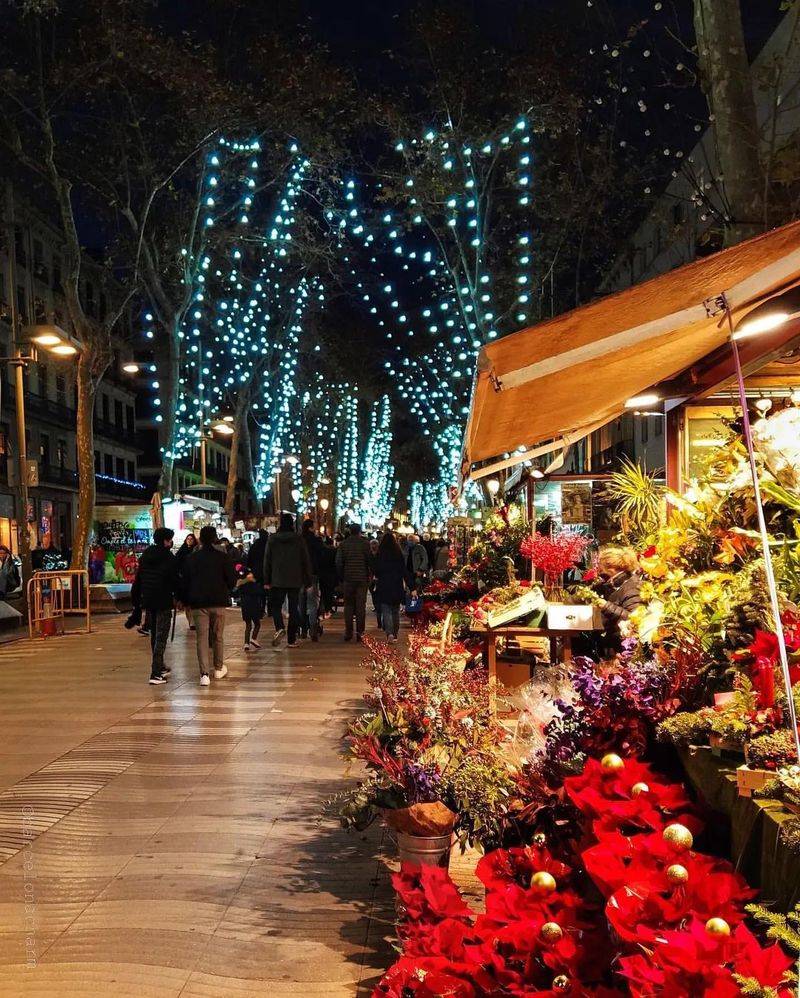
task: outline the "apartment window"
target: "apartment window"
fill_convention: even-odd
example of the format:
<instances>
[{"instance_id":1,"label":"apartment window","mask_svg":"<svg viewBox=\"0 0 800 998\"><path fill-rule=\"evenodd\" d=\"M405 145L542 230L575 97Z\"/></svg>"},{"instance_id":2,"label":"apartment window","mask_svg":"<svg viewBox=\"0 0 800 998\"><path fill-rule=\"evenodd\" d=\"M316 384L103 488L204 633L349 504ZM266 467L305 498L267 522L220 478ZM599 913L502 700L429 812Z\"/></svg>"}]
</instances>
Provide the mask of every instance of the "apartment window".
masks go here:
<instances>
[{"instance_id":1,"label":"apartment window","mask_svg":"<svg viewBox=\"0 0 800 998\"><path fill-rule=\"evenodd\" d=\"M101 456L99 451L95 449L94 454L94 468L96 473L101 472Z\"/></svg>"},{"instance_id":2,"label":"apartment window","mask_svg":"<svg viewBox=\"0 0 800 998\"><path fill-rule=\"evenodd\" d=\"M54 290L60 291L62 284L62 265L60 257L54 254L52 260L52 286Z\"/></svg>"},{"instance_id":3,"label":"apartment window","mask_svg":"<svg viewBox=\"0 0 800 998\"><path fill-rule=\"evenodd\" d=\"M17 285L17 298L18 320L24 325L28 325L28 313L26 289L21 285Z\"/></svg>"},{"instance_id":4,"label":"apartment window","mask_svg":"<svg viewBox=\"0 0 800 998\"><path fill-rule=\"evenodd\" d=\"M62 405L67 406L67 399L66 378L64 374L57 374L55 379L56 389L56 400Z\"/></svg>"},{"instance_id":5,"label":"apartment window","mask_svg":"<svg viewBox=\"0 0 800 998\"><path fill-rule=\"evenodd\" d=\"M126 407L127 425L127 430L132 434L135 430L135 414L133 406L129 405Z\"/></svg>"},{"instance_id":6,"label":"apartment window","mask_svg":"<svg viewBox=\"0 0 800 998\"><path fill-rule=\"evenodd\" d=\"M115 423L120 429L124 428L123 415L123 405L121 401L117 399L118 400L114 400L114 405Z\"/></svg>"},{"instance_id":7,"label":"apartment window","mask_svg":"<svg viewBox=\"0 0 800 998\"><path fill-rule=\"evenodd\" d=\"M116 457L116 477L122 480L126 479L125 478L125 460L120 457Z\"/></svg>"},{"instance_id":8,"label":"apartment window","mask_svg":"<svg viewBox=\"0 0 800 998\"><path fill-rule=\"evenodd\" d=\"M107 476L113 477L114 471L113 455L106 454L104 457L104 471Z\"/></svg>"},{"instance_id":9,"label":"apartment window","mask_svg":"<svg viewBox=\"0 0 800 998\"><path fill-rule=\"evenodd\" d=\"M109 396L103 392L102 396L102 415L105 422L110 422L110 413Z\"/></svg>"},{"instance_id":10,"label":"apartment window","mask_svg":"<svg viewBox=\"0 0 800 998\"><path fill-rule=\"evenodd\" d=\"M50 465L50 441L48 436L44 433L40 433L40 441L39 452L41 464L44 466Z\"/></svg>"},{"instance_id":11,"label":"apartment window","mask_svg":"<svg viewBox=\"0 0 800 998\"><path fill-rule=\"evenodd\" d=\"M14 237L16 262L18 266L27 267L27 256L25 242L25 234L21 227L15 227Z\"/></svg>"},{"instance_id":12,"label":"apartment window","mask_svg":"<svg viewBox=\"0 0 800 998\"><path fill-rule=\"evenodd\" d=\"M127 479L130 481L135 481L136 479L135 464L133 460L127 460Z\"/></svg>"},{"instance_id":13,"label":"apartment window","mask_svg":"<svg viewBox=\"0 0 800 998\"><path fill-rule=\"evenodd\" d=\"M64 468L66 464L67 448L67 441L60 438L57 442L57 462L60 468Z\"/></svg>"},{"instance_id":14,"label":"apartment window","mask_svg":"<svg viewBox=\"0 0 800 998\"><path fill-rule=\"evenodd\" d=\"M35 276L47 283L49 277L44 262L44 251L42 242L38 239L33 239L33 269Z\"/></svg>"},{"instance_id":15,"label":"apartment window","mask_svg":"<svg viewBox=\"0 0 800 998\"><path fill-rule=\"evenodd\" d=\"M37 371L39 390L40 396L47 398L49 391L49 370L46 364L40 362L37 366Z\"/></svg>"}]
</instances>

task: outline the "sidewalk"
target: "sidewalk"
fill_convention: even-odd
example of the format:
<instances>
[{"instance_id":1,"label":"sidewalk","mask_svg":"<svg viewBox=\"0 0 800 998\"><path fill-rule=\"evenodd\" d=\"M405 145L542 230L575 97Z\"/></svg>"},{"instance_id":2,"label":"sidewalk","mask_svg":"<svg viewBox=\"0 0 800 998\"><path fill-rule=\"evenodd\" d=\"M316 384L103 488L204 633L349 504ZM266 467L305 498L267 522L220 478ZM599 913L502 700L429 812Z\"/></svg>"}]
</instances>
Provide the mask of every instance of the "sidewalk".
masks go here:
<instances>
[{"instance_id":1,"label":"sidewalk","mask_svg":"<svg viewBox=\"0 0 800 998\"><path fill-rule=\"evenodd\" d=\"M305 643L299 649L242 653L239 611L229 611L227 678L200 688L192 638L182 617L167 656L174 673L167 687L148 687L148 639L123 629L121 618L100 619L94 633L0 647L0 994L68 997L82 995L206 998L249 995L365 995L392 957L383 937L392 934L393 899L380 852L381 829L353 836L318 818L323 800L341 788L346 769L339 755L344 720L357 708L363 688L359 646L342 643L339 625L329 627L319 644Z\"/></svg>"}]
</instances>

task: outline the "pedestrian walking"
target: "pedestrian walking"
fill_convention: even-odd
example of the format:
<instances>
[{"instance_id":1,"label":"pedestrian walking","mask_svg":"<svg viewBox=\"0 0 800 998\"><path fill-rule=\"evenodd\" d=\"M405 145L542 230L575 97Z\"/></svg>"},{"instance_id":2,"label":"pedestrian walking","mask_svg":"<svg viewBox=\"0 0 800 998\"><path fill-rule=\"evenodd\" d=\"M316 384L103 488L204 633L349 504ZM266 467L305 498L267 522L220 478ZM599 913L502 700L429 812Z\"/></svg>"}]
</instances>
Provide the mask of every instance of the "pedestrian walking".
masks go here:
<instances>
[{"instance_id":1,"label":"pedestrian walking","mask_svg":"<svg viewBox=\"0 0 800 998\"><path fill-rule=\"evenodd\" d=\"M175 556L177 562L180 585L182 589L184 585L184 578L185 562L188 557L196 551L198 544L197 537L192 533L188 533L181 546L178 550ZM185 616L190 630L194 630L194 623L191 609L187 605L184 609Z\"/></svg>"},{"instance_id":2,"label":"pedestrian walking","mask_svg":"<svg viewBox=\"0 0 800 998\"><path fill-rule=\"evenodd\" d=\"M148 618L151 649L151 664L150 685L161 685L166 682L171 671L164 663L165 651L172 621L173 611L179 591L179 578L176 558L172 554L174 531L164 527L154 530L152 543L141 555L131 591L133 607L145 610Z\"/></svg>"},{"instance_id":3,"label":"pedestrian walking","mask_svg":"<svg viewBox=\"0 0 800 998\"><path fill-rule=\"evenodd\" d=\"M336 560L338 574L343 587L345 631L344 640L349 642L353 637L353 622L355 617L356 640L361 641L366 627L366 600L370 577L370 548L368 540L362 535L360 524L351 524L349 535L345 538L337 550Z\"/></svg>"},{"instance_id":4,"label":"pedestrian walking","mask_svg":"<svg viewBox=\"0 0 800 998\"><path fill-rule=\"evenodd\" d=\"M398 636L400 623L400 605L405 602L406 589L414 591L414 580L406 565L401 549L393 533L387 531L381 540L372 564L375 583L374 598L379 610L381 625L390 643L396 642Z\"/></svg>"},{"instance_id":5,"label":"pedestrian walking","mask_svg":"<svg viewBox=\"0 0 800 998\"><path fill-rule=\"evenodd\" d=\"M446 578L450 571L450 559L451 555L449 543L446 539L441 539L437 544L435 559L433 563L433 576L437 579L442 579Z\"/></svg>"},{"instance_id":6,"label":"pedestrian walking","mask_svg":"<svg viewBox=\"0 0 800 998\"><path fill-rule=\"evenodd\" d=\"M238 595L242 617L245 625L244 642L244 651L249 652L253 646L256 650L261 647L257 639L260 631L261 623L264 614L263 585L256 580L252 570L245 568L243 577L238 579L236 585L236 594Z\"/></svg>"},{"instance_id":7,"label":"pedestrian walking","mask_svg":"<svg viewBox=\"0 0 800 998\"><path fill-rule=\"evenodd\" d=\"M313 642L317 642L322 632L322 626L319 621L320 607L320 578L323 568L325 554L323 540L315 533L313 520L307 519L303 522L301 535L308 552L312 578L311 585L303 588L300 594L300 603L299 608L301 624L301 633L304 638L310 636Z\"/></svg>"},{"instance_id":8,"label":"pedestrian walking","mask_svg":"<svg viewBox=\"0 0 800 998\"><path fill-rule=\"evenodd\" d=\"M336 552L332 538L328 535L324 540L321 552L320 591L323 616L326 620L335 612L337 579L336 558Z\"/></svg>"},{"instance_id":9,"label":"pedestrian walking","mask_svg":"<svg viewBox=\"0 0 800 998\"><path fill-rule=\"evenodd\" d=\"M227 675L227 668L224 664L224 635L225 611L230 605L230 598L236 579L232 561L227 554L216 547L218 539L214 526L205 526L200 530L198 550L186 560L184 578L184 600L191 607L196 631L196 644L201 686L210 686L210 674L213 664L214 678L221 679Z\"/></svg>"},{"instance_id":10,"label":"pedestrian walking","mask_svg":"<svg viewBox=\"0 0 800 998\"><path fill-rule=\"evenodd\" d=\"M292 514L283 513L280 518L278 531L269 538L264 559L264 584L268 591L270 609L275 627L273 646L278 646L287 634L284 624L282 608L285 599L288 605L288 647L296 647L299 624L299 600L300 590L311 585L312 581L311 565L306 544L294 528Z\"/></svg>"},{"instance_id":11,"label":"pedestrian walking","mask_svg":"<svg viewBox=\"0 0 800 998\"><path fill-rule=\"evenodd\" d=\"M421 590L424 586L426 581L429 566L428 557L425 547L421 544L419 535L413 534L409 539L410 543L407 556L407 567L414 579L414 589Z\"/></svg>"}]
</instances>

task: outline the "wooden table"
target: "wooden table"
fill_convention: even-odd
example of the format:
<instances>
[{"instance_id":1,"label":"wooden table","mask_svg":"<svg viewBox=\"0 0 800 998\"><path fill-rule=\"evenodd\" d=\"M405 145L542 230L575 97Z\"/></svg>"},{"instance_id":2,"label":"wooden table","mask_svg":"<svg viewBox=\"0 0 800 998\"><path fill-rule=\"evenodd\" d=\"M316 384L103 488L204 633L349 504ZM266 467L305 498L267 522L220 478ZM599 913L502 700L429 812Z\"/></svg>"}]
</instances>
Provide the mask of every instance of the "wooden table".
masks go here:
<instances>
[{"instance_id":1,"label":"wooden table","mask_svg":"<svg viewBox=\"0 0 800 998\"><path fill-rule=\"evenodd\" d=\"M497 678L497 656L496 643L498 638L508 638L526 636L547 637L550 643L550 661L553 663L560 662L568 665L572 659L572 640L575 635L587 632L570 629L555 629L514 625L513 623L492 628L477 624L472 627L473 633L482 633L484 643L483 656L489 675L490 686L496 686ZM561 656L559 659L558 640L561 639Z\"/></svg>"}]
</instances>

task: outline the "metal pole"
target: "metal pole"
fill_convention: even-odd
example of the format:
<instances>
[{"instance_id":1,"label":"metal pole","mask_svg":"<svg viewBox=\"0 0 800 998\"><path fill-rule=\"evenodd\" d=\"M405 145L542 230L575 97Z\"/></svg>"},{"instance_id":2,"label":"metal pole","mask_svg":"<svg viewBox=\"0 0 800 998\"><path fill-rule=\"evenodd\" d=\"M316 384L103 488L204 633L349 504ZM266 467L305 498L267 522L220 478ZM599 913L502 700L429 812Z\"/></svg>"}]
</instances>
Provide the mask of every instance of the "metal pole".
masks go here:
<instances>
[{"instance_id":1,"label":"metal pole","mask_svg":"<svg viewBox=\"0 0 800 998\"><path fill-rule=\"evenodd\" d=\"M201 485L207 485L207 464L206 441L206 436L202 433L201 438L200 456L201 464Z\"/></svg>"},{"instance_id":2,"label":"metal pole","mask_svg":"<svg viewBox=\"0 0 800 998\"><path fill-rule=\"evenodd\" d=\"M23 586L22 590L21 609L24 619L28 617L27 583L32 576L32 564L27 523L29 498L28 488L27 449L23 370L25 365L19 340L19 316L18 312L15 229L13 187L10 181L7 185L8 224L7 244L9 257L10 298L10 310L12 341L14 350L16 419L18 464L17 485L17 510L16 514L19 555L22 563Z\"/></svg>"},{"instance_id":3,"label":"metal pole","mask_svg":"<svg viewBox=\"0 0 800 998\"><path fill-rule=\"evenodd\" d=\"M739 398L743 416L743 435L748 454L751 476L754 489L756 510L765 569L765 573L778 645L782 676L787 696L787 706L796 755L800 764L800 735L798 731L787 652L780 612L780 607L769 542L769 538L761 498L758 473L752 439L751 427L747 403L745 386L738 348L734 335L734 330L730 309L726 302L725 307L736 374Z\"/></svg>"}]
</instances>

